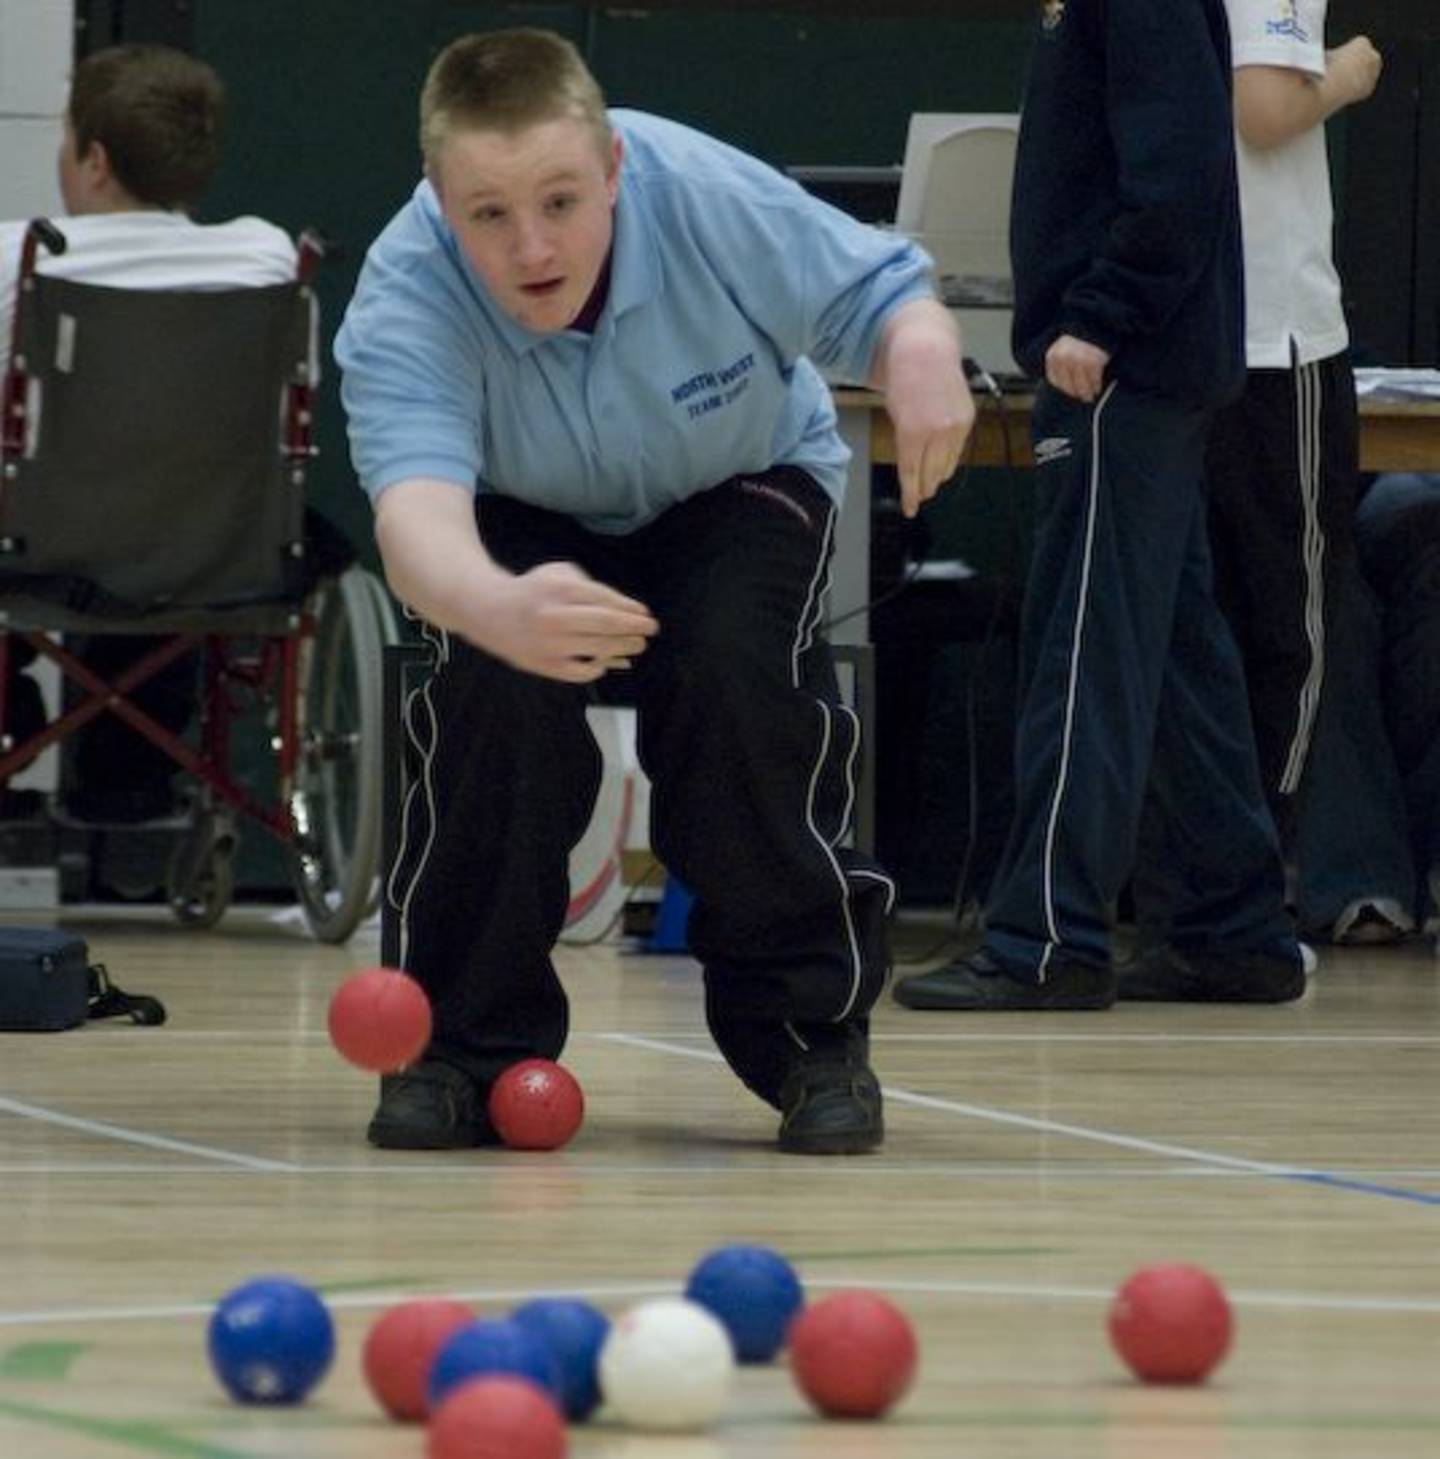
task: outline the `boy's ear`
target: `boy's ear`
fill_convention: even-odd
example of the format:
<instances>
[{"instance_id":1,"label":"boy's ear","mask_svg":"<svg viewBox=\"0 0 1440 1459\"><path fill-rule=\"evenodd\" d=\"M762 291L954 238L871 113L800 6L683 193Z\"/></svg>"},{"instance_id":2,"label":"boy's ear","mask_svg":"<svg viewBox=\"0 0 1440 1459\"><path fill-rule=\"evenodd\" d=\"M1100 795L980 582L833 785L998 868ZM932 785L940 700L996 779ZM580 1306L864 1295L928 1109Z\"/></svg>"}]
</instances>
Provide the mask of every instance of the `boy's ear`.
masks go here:
<instances>
[{"instance_id":1,"label":"boy's ear","mask_svg":"<svg viewBox=\"0 0 1440 1459\"><path fill-rule=\"evenodd\" d=\"M105 142L91 142L89 151L86 155L86 161L95 171L96 178L107 182L116 174L109 164L109 154L105 148Z\"/></svg>"},{"instance_id":2,"label":"boy's ear","mask_svg":"<svg viewBox=\"0 0 1440 1459\"><path fill-rule=\"evenodd\" d=\"M620 169L624 151L621 135L617 132L613 134L605 181L611 204L614 204L618 195Z\"/></svg>"},{"instance_id":3,"label":"boy's ear","mask_svg":"<svg viewBox=\"0 0 1440 1459\"><path fill-rule=\"evenodd\" d=\"M107 150L102 142L93 139L84 154L79 157L79 163L93 184L103 184L114 178Z\"/></svg>"}]
</instances>

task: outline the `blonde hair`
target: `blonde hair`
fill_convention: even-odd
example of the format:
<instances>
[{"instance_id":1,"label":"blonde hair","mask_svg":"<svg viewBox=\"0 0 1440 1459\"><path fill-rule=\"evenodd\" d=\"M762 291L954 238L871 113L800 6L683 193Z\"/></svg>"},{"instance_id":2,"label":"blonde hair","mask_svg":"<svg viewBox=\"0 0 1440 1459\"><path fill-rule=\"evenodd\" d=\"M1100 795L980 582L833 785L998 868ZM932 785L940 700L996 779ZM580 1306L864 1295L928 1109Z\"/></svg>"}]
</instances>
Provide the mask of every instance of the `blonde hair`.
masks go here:
<instances>
[{"instance_id":1,"label":"blonde hair","mask_svg":"<svg viewBox=\"0 0 1440 1459\"><path fill-rule=\"evenodd\" d=\"M601 89L574 45L553 32L529 28L515 28L462 37L449 45L432 64L422 90L420 104L420 145L427 168L433 168L443 141L457 129L515 132L548 121L569 117L590 125L603 152L610 147L612 134Z\"/></svg>"}]
</instances>

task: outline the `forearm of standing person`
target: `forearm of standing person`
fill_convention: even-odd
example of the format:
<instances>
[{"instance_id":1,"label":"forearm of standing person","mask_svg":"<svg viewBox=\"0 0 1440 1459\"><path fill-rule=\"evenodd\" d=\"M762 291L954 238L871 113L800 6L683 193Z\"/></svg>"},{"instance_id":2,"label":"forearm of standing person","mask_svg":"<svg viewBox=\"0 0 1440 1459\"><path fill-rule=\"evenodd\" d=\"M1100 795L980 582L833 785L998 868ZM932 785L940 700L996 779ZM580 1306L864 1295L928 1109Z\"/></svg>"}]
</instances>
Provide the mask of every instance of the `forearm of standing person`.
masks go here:
<instances>
[{"instance_id":1,"label":"forearm of standing person","mask_svg":"<svg viewBox=\"0 0 1440 1459\"><path fill-rule=\"evenodd\" d=\"M1262 151L1282 146L1318 126L1340 110L1368 98L1378 84L1383 59L1367 37L1358 36L1327 53L1326 73L1320 77L1298 69L1265 65L1243 65L1235 73L1235 107L1238 132L1249 147Z\"/></svg>"}]
</instances>

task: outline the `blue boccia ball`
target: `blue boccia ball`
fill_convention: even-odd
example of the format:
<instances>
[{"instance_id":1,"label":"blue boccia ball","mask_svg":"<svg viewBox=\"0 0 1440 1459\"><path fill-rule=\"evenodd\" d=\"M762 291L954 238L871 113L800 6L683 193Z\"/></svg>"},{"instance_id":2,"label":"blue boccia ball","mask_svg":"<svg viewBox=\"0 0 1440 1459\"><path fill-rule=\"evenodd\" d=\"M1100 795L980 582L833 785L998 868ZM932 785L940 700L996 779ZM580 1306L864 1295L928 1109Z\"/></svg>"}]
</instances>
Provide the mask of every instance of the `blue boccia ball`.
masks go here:
<instances>
[{"instance_id":1,"label":"blue boccia ball","mask_svg":"<svg viewBox=\"0 0 1440 1459\"><path fill-rule=\"evenodd\" d=\"M431 1366L428 1385L429 1406L433 1413L450 1391L471 1378L496 1375L518 1376L530 1380L560 1403L561 1388L557 1362L544 1338L510 1319L476 1321L458 1329L443 1343Z\"/></svg>"},{"instance_id":2,"label":"blue boccia ball","mask_svg":"<svg viewBox=\"0 0 1440 1459\"><path fill-rule=\"evenodd\" d=\"M257 1277L223 1296L211 1317L208 1333L208 1354L218 1378L233 1398L241 1403L286 1404L301 1402L328 1370L335 1352L334 1326L328 1309L314 1290L284 1276Z\"/></svg>"},{"instance_id":3,"label":"blue boccia ball","mask_svg":"<svg viewBox=\"0 0 1440 1459\"><path fill-rule=\"evenodd\" d=\"M804 1304L804 1292L793 1266L776 1252L766 1247L737 1245L719 1248L704 1256L691 1272L684 1296L710 1311L728 1331L740 1363L762 1363L770 1361L784 1346L789 1325Z\"/></svg>"},{"instance_id":4,"label":"blue boccia ball","mask_svg":"<svg viewBox=\"0 0 1440 1459\"><path fill-rule=\"evenodd\" d=\"M598 1405L601 1397L598 1375L598 1358L610 1326L606 1316L589 1304L576 1299L560 1298L537 1298L511 1312L511 1320L539 1336L550 1348L558 1369L561 1402L568 1419L577 1422L585 1420Z\"/></svg>"}]
</instances>

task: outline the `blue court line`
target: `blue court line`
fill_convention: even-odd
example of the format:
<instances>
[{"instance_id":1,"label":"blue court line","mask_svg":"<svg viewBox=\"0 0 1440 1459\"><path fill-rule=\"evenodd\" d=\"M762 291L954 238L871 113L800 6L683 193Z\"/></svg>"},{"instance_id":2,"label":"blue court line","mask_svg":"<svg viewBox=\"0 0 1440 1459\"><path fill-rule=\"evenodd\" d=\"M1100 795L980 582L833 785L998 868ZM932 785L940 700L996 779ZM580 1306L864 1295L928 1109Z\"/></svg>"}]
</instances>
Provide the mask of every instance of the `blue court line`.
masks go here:
<instances>
[{"instance_id":1,"label":"blue court line","mask_svg":"<svg viewBox=\"0 0 1440 1459\"><path fill-rule=\"evenodd\" d=\"M1227 1170L1431 1206L1440 1205L1439 1195L1316 1171L1303 1170L1274 1162L1231 1156L1146 1137L1136 1136L929 1095L888 1084L882 1087L886 1098L896 1103L958 1115L963 1117L1032 1132L1069 1137L1146 1154L1191 1162L1202 1168ZM724 1062L717 1052L680 1045L665 1039L617 1034L600 1035L604 1041L712 1063Z\"/></svg>"},{"instance_id":2,"label":"blue court line","mask_svg":"<svg viewBox=\"0 0 1440 1459\"><path fill-rule=\"evenodd\" d=\"M1361 1194L1373 1195L1430 1206L1440 1206L1440 1194L1429 1193L1316 1171L1287 1173L1282 1178L1294 1181L1333 1188Z\"/></svg>"}]
</instances>

